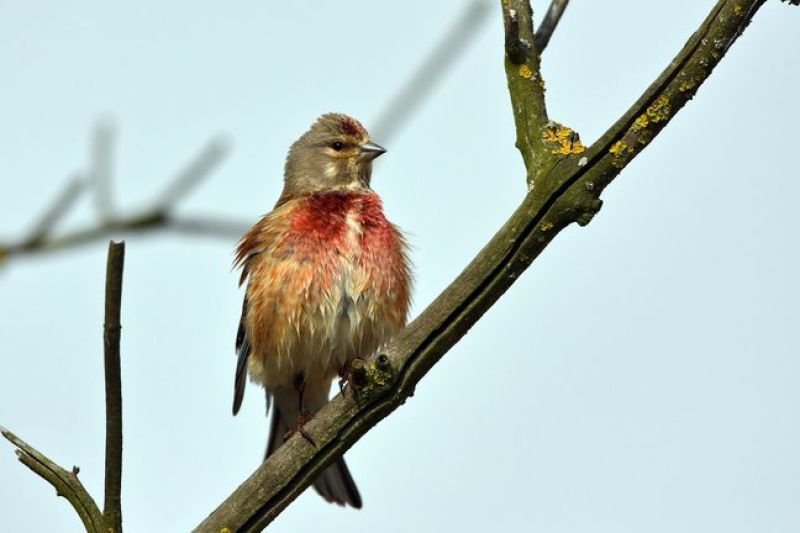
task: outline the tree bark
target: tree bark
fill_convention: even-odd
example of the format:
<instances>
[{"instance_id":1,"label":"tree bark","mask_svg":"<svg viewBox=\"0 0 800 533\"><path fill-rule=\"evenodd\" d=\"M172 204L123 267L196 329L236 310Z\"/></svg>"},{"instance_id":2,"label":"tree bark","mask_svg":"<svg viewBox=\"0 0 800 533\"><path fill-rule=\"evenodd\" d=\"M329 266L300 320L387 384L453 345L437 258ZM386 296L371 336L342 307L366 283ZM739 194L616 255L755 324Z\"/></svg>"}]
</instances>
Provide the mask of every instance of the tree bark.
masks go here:
<instances>
[{"instance_id":1,"label":"tree bark","mask_svg":"<svg viewBox=\"0 0 800 533\"><path fill-rule=\"evenodd\" d=\"M416 384L498 299L565 226L574 222L586 226L601 207L600 192L637 156L692 97L746 26L764 0L720 0L676 57L630 109L593 145L586 149L571 129L547 120L542 83L529 6L527 0L503 0L502 5L506 30L506 70L517 133L517 144L526 166L529 191L518 209L451 285L383 350L357 368L359 403L349 395L338 395L304 427L318 446L314 447L296 434L265 462L194 531L200 532L251 531L263 529L327 467L369 430L412 395Z\"/></svg>"}]
</instances>

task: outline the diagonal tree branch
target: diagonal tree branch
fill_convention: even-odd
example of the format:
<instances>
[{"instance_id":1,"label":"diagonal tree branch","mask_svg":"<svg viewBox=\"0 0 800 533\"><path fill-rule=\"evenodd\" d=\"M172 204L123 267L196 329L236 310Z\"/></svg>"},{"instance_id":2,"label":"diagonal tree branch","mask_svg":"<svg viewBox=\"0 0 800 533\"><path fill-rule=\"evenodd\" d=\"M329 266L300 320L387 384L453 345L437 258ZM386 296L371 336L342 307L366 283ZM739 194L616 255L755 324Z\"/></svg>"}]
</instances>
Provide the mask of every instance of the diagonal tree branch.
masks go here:
<instances>
[{"instance_id":1,"label":"diagonal tree branch","mask_svg":"<svg viewBox=\"0 0 800 533\"><path fill-rule=\"evenodd\" d=\"M169 184L149 211L157 213L168 213L170 209L186 196L215 170L227 154L229 150L228 144L222 138L216 138L211 140Z\"/></svg>"},{"instance_id":2,"label":"diagonal tree branch","mask_svg":"<svg viewBox=\"0 0 800 533\"><path fill-rule=\"evenodd\" d=\"M467 44L476 35L477 31L486 20L490 11L490 3L486 0L472 0L464 9L461 15L440 41L418 67L414 74L409 78L375 121L371 131L374 137L384 143L400 130L419 107L425 97L431 94L433 89L444 77L459 55L463 54Z\"/></svg>"},{"instance_id":3,"label":"diagonal tree branch","mask_svg":"<svg viewBox=\"0 0 800 533\"><path fill-rule=\"evenodd\" d=\"M69 179L66 186L56 197L51 205L42 215L40 219L33 227L29 235L20 243L20 247L26 249L31 249L42 245L55 226L74 205L79 196L85 189L88 181L80 175L76 175Z\"/></svg>"},{"instance_id":4,"label":"diagonal tree branch","mask_svg":"<svg viewBox=\"0 0 800 533\"><path fill-rule=\"evenodd\" d=\"M600 208L599 192L654 138L694 94L765 0L720 0L686 45L640 99L584 155L571 154L555 159L551 167L541 170L541 179L502 228L449 287L381 352L356 369L353 382L360 384L358 405L348 396L338 395L304 427L317 447L296 435L281 447L196 528L196 532L253 531L265 527L329 465L378 422L402 404L412 394L417 383L512 284L563 228L575 221L585 226ZM508 83L513 103L517 102L527 114L521 122L517 120L518 138L529 139L529 123L540 123L542 107L525 99L539 95L522 95L529 89L518 83ZM507 64L529 65L527 55L519 61L513 57L515 38L533 35L529 16L517 18L519 29L514 31L511 13L506 18ZM520 143L529 176L532 171L534 142ZM504 12L520 2L503 1ZM528 79L522 72L512 70L508 73Z\"/></svg>"}]
</instances>

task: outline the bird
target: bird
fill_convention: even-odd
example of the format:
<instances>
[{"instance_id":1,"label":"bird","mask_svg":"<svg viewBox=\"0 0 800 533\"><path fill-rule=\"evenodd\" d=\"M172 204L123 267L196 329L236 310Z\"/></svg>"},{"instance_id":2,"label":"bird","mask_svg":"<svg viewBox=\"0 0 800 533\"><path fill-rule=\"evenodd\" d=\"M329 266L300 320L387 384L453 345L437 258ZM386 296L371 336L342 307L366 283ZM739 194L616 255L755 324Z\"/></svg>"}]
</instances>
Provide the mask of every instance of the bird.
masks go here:
<instances>
[{"instance_id":1,"label":"bird","mask_svg":"<svg viewBox=\"0 0 800 533\"><path fill-rule=\"evenodd\" d=\"M370 356L405 326L409 311L412 278L406 241L400 230L385 217L380 197L371 188L373 161L387 150L372 141L367 131L358 120L339 112L321 115L290 148L285 162L283 190L274 208L245 233L236 247L234 266L242 269L239 284L247 283L236 339L237 361L234 386L233 415L240 410L248 376L265 388L267 411L273 406L265 460L295 431L303 433L302 426L327 403L332 381L338 376L346 379L351 360ZM325 500L344 506L362 508L362 498L342 457L312 482L315 489Z\"/></svg>"}]
</instances>

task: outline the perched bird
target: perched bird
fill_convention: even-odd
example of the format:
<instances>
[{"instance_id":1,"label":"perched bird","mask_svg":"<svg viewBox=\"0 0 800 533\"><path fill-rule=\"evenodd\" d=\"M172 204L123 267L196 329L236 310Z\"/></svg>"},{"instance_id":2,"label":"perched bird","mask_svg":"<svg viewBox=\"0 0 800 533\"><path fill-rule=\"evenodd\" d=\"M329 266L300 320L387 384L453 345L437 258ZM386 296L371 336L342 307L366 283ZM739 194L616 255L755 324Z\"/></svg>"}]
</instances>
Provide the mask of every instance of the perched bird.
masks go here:
<instances>
[{"instance_id":1,"label":"perched bird","mask_svg":"<svg viewBox=\"0 0 800 533\"><path fill-rule=\"evenodd\" d=\"M327 402L331 384L336 375L346 376L349 362L354 358L368 356L405 325L410 301L410 275L404 239L398 229L385 218L380 198L370 187L373 160L386 150L371 141L366 130L357 120L342 114L324 114L291 146L285 164L283 191L274 209L253 226L239 242L234 263L242 268L240 284L248 280L236 342L238 356L233 407L234 416L240 408L248 372L252 381L264 385L269 411L271 398L274 402L266 458L276 450L290 433L296 431ZM315 489L329 502L361 508L361 496L342 458L326 469L314 483Z\"/></svg>"}]
</instances>

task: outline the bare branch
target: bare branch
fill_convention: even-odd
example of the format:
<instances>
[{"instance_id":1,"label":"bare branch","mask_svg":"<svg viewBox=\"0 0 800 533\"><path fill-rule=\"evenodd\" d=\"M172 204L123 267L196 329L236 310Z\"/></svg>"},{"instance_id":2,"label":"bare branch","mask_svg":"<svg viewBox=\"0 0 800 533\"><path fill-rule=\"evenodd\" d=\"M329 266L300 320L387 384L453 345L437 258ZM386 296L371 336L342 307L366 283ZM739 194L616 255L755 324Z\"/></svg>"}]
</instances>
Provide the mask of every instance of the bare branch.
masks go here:
<instances>
[{"instance_id":1,"label":"bare branch","mask_svg":"<svg viewBox=\"0 0 800 533\"><path fill-rule=\"evenodd\" d=\"M97 505L88 493L77 476L79 469L75 466L71 472L62 468L7 429L0 427L0 432L8 440L17 447L16 453L19 461L54 487L58 496L64 497L74 509L79 516L87 532L94 533L104 533L103 518Z\"/></svg>"},{"instance_id":2,"label":"bare branch","mask_svg":"<svg viewBox=\"0 0 800 533\"><path fill-rule=\"evenodd\" d=\"M424 100L432 91L433 87L442 80L459 55L463 53L468 43L488 17L490 5L486 0L473 0L464 9L462 14L428 56L381 113L371 129L374 138L379 139L382 143L387 142L398 130L402 128Z\"/></svg>"},{"instance_id":3,"label":"bare branch","mask_svg":"<svg viewBox=\"0 0 800 533\"><path fill-rule=\"evenodd\" d=\"M120 333L121 327L120 316L125 246L124 242L117 243L109 242L106 275L104 334L104 356L106 403L105 483L105 497L103 515L105 523L111 532L122 533L121 497L122 453L122 403L120 365Z\"/></svg>"},{"instance_id":4,"label":"bare branch","mask_svg":"<svg viewBox=\"0 0 800 533\"><path fill-rule=\"evenodd\" d=\"M251 226L253 222L240 221L218 218L211 215L181 216L180 218L168 219L167 223L164 229L177 234L196 236L211 236L233 241L240 238Z\"/></svg>"},{"instance_id":5,"label":"bare branch","mask_svg":"<svg viewBox=\"0 0 800 533\"><path fill-rule=\"evenodd\" d=\"M531 188L543 170L547 168L554 158L546 142L545 131L548 121L545 99L544 82L541 75L539 55L534 46L533 14L528 0L509 0L502 2L503 17L505 32L505 68L517 134L516 145L522 156L527 170L528 182Z\"/></svg>"},{"instance_id":6,"label":"bare branch","mask_svg":"<svg viewBox=\"0 0 800 533\"><path fill-rule=\"evenodd\" d=\"M5 246L0 245L0 266L5 256L18 256L43 254L70 249L81 246L92 244L102 239L142 233L167 232L198 237L212 237L235 241L250 227L251 223L224 219L211 216L184 216L173 218L168 214L147 212L135 215L121 217L103 224L75 230L60 236L46 240L28 248L24 243Z\"/></svg>"},{"instance_id":7,"label":"bare branch","mask_svg":"<svg viewBox=\"0 0 800 533\"><path fill-rule=\"evenodd\" d=\"M106 280L104 335L104 351L106 398L105 497L103 513L76 476L80 470L75 466L70 473L4 428L0 428L2 435L16 446L18 459L34 472L47 481L56 489L58 495L66 498L78 514L88 533L122 533L121 502L122 444L122 408L120 366L120 316L125 244L110 242L108 252Z\"/></svg>"},{"instance_id":8,"label":"bare branch","mask_svg":"<svg viewBox=\"0 0 800 533\"><path fill-rule=\"evenodd\" d=\"M541 186L531 190L509 220L450 286L378 355L366 362L357 404L348 396L338 395L304 427L317 446L314 447L297 434L267 460L194 531L200 532L251 531L265 527L329 465L370 429L407 399L420 379L468 330L511 285L562 229L573 222L587 224L600 207L599 193L661 130L693 95L765 0L720 0L683 49L635 105L583 156L569 155L554 162ZM510 84L510 91L521 90Z\"/></svg>"},{"instance_id":9,"label":"bare branch","mask_svg":"<svg viewBox=\"0 0 800 533\"><path fill-rule=\"evenodd\" d=\"M56 197L52 204L43 214L40 219L34 226L27 238L24 239L20 246L27 248L34 248L42 243L49 235L54 227L73 206L80 195L85 189L87 182L81 175L75 175L69 180L64 188Z\"/></svg>"},{"instance_id":10,"label":"bare branch","mask_svg":"<svg viewBox=\"0 0 800 533\"><path fill-rule=\"evenodd\" d=\"M537 50L540 54L546 48L559 21L570 0L552 0L550 5L535 35L535 45Z\"/></svg>"},{"instance_id":11,"label":"bare branch","mask_svg":"<svg viewBox=\"0 0 800 533\"><path fill-rule=\"evenodd\" d=\"M152 212L165 212L175 205L193 190L203 180L207 178L210 174L215 169L228 153L229 149L228 143L220 138L215 138L209 142L182 171L178 173L173 181L168 185L154 204Z\"/></svg>"}]
</instances>

